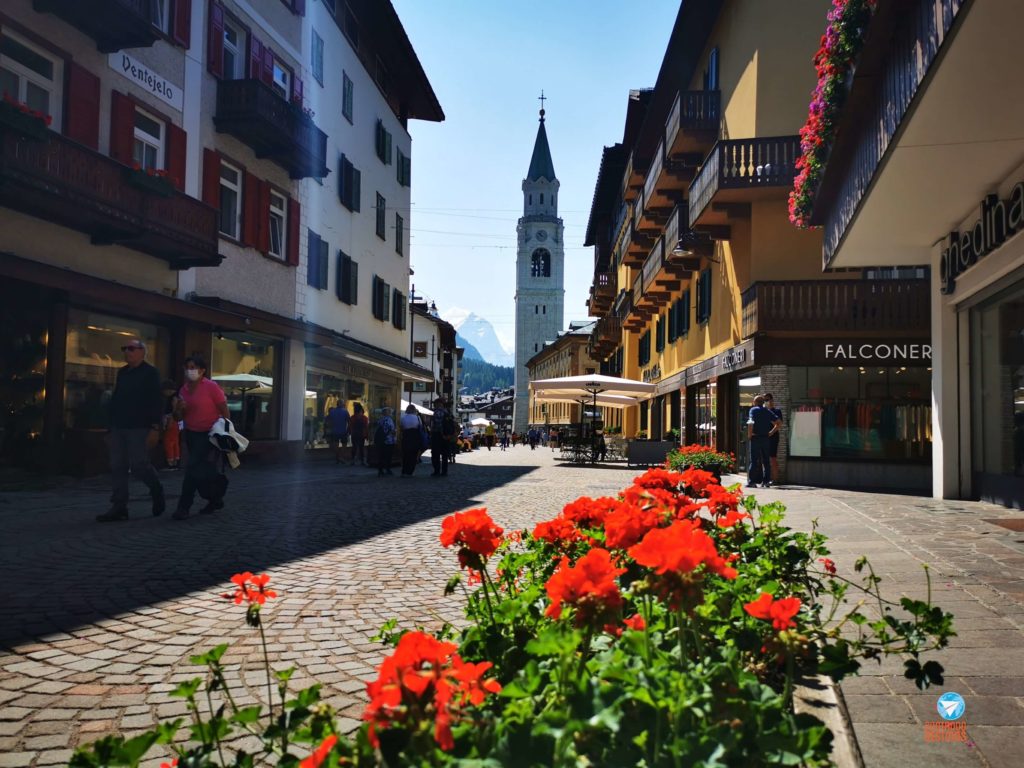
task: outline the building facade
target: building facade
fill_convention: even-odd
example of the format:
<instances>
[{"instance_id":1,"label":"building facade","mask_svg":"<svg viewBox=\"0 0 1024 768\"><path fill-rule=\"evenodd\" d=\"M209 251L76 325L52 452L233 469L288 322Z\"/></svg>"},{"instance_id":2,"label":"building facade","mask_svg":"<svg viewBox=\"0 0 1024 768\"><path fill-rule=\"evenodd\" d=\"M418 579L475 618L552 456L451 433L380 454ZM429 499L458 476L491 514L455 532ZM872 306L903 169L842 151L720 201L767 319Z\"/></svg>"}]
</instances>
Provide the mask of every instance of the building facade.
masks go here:
<instances>
[{"instance_id":1,"label":"building facade","mask_svg":"<svg viewBox=\"0 0 1024 768\"><path fill-rule=\"evenodd\" d=\"M553 340L546 342L543 348L526 362L530 381L570 376L592 374L598 371L599 365L590 355L590 340L594 322L573 322L567 331L563 331ZM529 426L559 427L569 429L579 427L583 420L583 406L577 402L538 402L536 393L530 392L531 405ZM594 418L591 413L588 418Z\"/></svg>"},{"instance_id":2,"label":"building facade","mask_svg":"<svg viewBox=\"0 0 1024 768\"><path fill-rule=\"evenodd\" d=\"M514 431L521 433L527 430L530 418L527 360L539 351L546 341L554 339L563 327L564 289L564 226L558 215L558 196L559 182L556 177L545 128L545 110L541 109L539 126L527 176L522 183L524 213L517 224L516 309L516 338Z\"/></svg>"},{"instance_id":3,"label":"building facade","mask_svg":"<svg viewBox=\"0 0 1024 768\"><path fill-rule=\"evenodd\" d=\"M424 302L413 302L411 306L410 325L412 350L411 359L431 372L432 382L407 382L405 399L431 409L438 396L443 398L448 408L452 408L457 390L458 361L459 357L454 326L440 318L435 304L428 305Z\"/></svg>"},{"instance_id":4,"label":"building facade","mask_svg":"<svg viewBox=\"0 0 1024 768\"><path fill-rule=\"evenodd\" d=\"M1024 509L1024 244L1018 234L1024 226L1024 172L1020 126L1023 87L1011 71L1018 57L1013 37L1003 33L1024 23L1024 9L1013 3L971 3L958 0L918 0L896 11L881 4L863 30L864 40L847 104L838 115L841 141L834 143L813 203L811 222L824 228L823 265L830 270L886 263L930 274L932 356L929 398L934 459L930 486L936 498L979 498ZM983 109L958 109L949 105L983 104Z\"/></svg>"},{"instance_id":5,"label":"building facade","mask_svg":"<svg viewBox=\"0 0 1024 768\"><path fill-rule=\"evenodd\" d=\"M821 233L796 230L789 224L786 199L792 187L807 94L815 83L808 67L821 37L821 22L830 4L824 0L801 0L781 14L772 5L722 1L681 5L655 87L630 93L622 141L604 150L586 242L595 247L595 275L589 309L600 318L593 335L593 353L607 372L655 383L655 397L624 413L623 432L628 436L642 431L654 440L677 428L684 443L700 442L736 453L741 463L747 462L746 416L756 394L771 390L785 418L779 461L789 482L911 488L927 484L931 455L927 392L930 361L927 288L922 280L885 279L893 275L879 270L820 274Z\"/></svg>"},{"instance_id":6,"label":"building facade","mask_svg":"<svg viewBox=\"0 0 1024 768\"><path fill-rule=\"evenodd\" d=\"M410 360L407 323L410 119L442 120L443 113L390 2L283 2L52 2L45 13L29 0L13 0L0 11L0 83L7 97L0 111L0 223L5 233L0 260L4 325L15 330L3 355L5 388L0 462L86 473L105 469L106 406L121 360L120 345L125 337L142 337L163 377L179 383L183 356L197 351L207 357L210 375L226 390L230 411L256 454L293 452L311 444L327 407L341 398L365 403L371 410L397 405L404 381L430 381L430 373Z\"/></svg>"}]
</instances>

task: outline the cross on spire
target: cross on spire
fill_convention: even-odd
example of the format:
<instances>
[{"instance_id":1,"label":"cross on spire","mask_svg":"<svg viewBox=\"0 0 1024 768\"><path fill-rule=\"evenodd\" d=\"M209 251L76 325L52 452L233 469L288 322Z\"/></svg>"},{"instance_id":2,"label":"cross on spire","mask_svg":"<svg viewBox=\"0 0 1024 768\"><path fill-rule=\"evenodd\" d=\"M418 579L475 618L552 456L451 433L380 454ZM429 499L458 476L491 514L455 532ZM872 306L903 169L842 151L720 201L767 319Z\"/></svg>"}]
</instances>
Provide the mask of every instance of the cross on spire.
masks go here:
<instances>
[{"instance_id":1,"label":"cross on spire","mask_svg":"<svg viewBox=\"0 0 1024 768\"><path fill-rule=\"evenodd\" d=\"M546 98L542 89L541 97L538 97L541 103L540 116L540 121L543 122L545 114L544 103Z\"/></svg>"}]
</instances>

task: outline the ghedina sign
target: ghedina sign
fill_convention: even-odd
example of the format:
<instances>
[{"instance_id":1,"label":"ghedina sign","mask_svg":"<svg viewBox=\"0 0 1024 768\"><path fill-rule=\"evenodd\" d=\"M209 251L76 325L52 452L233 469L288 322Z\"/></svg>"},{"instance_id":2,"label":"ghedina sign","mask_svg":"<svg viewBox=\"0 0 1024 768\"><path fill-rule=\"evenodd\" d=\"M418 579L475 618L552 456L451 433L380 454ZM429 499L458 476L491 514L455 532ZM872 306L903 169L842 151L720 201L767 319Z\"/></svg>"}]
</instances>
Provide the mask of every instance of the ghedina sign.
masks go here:
<instances>
[{"instance_id":1,"label":"ghedina sign","mask_svg":"<svg viewBox=\"0 0 1024 768\"><path fill-rule=\"evenodd\" d=\"M940 257L940 290L942 294L952 294L955 290L956 278L998 247L1024 227L1024 182L1019 182L1014 186L1007 200L1000 200L996 194L989 195L981 202L981 216L969 230L962 232L952 231L948 237L948 243Z\"/></svg>"}]
</instances>

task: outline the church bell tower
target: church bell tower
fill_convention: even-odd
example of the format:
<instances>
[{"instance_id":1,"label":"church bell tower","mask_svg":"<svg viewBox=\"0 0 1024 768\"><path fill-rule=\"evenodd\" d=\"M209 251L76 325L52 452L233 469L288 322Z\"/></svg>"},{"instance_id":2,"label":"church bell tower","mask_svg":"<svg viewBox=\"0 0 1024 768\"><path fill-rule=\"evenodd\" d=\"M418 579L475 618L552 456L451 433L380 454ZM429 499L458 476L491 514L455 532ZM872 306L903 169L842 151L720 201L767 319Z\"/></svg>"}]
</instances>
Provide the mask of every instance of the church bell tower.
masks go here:
<instances>
[{"instance_id":1,"label":"church bell tower","mask_svg":"<svg viewBox=\"0 0 1024 768\"><path fill-rule=\"evenodd\" d=\"M516 318L515 400L513 429L522 435L530 426L530 401L526 363L548 341L553 341L563 328L564 282L564 259L563 222L558 216L558 198L559 182L556 178L545 128L545 113L542 93L539 125L527 176L522 183L524 203L523 214L517 224Z\"/></svg>"}]
</instances>

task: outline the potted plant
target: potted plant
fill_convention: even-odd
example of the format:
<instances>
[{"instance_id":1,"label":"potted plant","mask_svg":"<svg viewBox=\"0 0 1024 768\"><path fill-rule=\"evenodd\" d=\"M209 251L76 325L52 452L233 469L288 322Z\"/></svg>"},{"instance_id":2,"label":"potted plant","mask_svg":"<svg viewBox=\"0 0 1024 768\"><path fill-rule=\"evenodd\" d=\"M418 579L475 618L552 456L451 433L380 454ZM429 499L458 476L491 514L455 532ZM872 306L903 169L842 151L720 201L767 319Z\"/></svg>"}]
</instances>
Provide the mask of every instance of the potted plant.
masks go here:
<instances>
[{"instance_id":1,"label":"potted plant","mask_svg":"<svg viewBox=\"0 0 1024 768\"><path fill-rule=\"evenodd\" d=\"M44 141L47 137L52 120L51 116L32 109L25 104L14 99L8 92L4 91L0 103L0 131L9 130L31 140Z\"/></svg>"},{"instance_id":2,"label":"potted plant","mask_svg":"<svg viewBox=\"0 0 1024 768\"><path fill-rule=\"evenodd\" d=\"M719 481L722 474L733 470L735 465L735 457L732 453L719 452L708 446L697 444L685 445L671 452L667 458L667 466L674 471L680 471L691 468L711 472Z\"/></svg>"},{"instance_id":3,"label":"potted plant","mask_svg":"<svg viewBox=\"0 0 1024 768\"><path fill-rule=\"evenodd\" d=\"M646 440L648 435L646 430L638 430L635 434L634 439L639 440Z\"/></svg>"},{"instance_id":4,"label":"potted plant","mask_svg":"<svg viewBox=\"0 0 1024 768\"><path fill-rule=\"evenodd\" d=\"M163 197L171 197L175 192L175 187L166 170L162 169L146 169L135 163L127 172L128 183L145 191Z\"/></svg>"}]
</instances>

